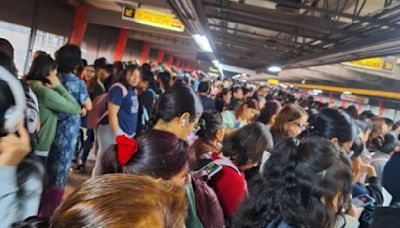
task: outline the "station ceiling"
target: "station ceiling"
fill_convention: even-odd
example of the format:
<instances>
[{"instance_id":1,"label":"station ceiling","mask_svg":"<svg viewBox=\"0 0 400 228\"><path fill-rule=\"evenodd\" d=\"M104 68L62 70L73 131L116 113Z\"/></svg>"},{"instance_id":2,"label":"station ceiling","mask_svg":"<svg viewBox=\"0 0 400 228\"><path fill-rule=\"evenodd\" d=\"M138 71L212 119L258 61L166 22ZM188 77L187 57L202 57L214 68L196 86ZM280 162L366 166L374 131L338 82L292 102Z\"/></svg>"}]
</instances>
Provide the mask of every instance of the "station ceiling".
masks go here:
<instances>
[{"instance_id":1,"label":"station ceiling","mask_svg":"<svg viewBox=\"0 0 400 228\"><path fill-rule=\"evenodd\" d=\"M373 71L356 72L337 64L345 61L370 57L400 55L400 0L394 0L141 0L85 0L91 7L88 20L92 23L130 29L130 38L150 41L153 47L163 49L181 58L196 61L200 50L192 38L192 34L203 34L207 36L214 51L211 55L222 63L260 73L255 79L265 80L266 70L270 65L280 65L284 70L278 78L287 81L300 81L304 79L311 81L317 81L322 84L349 85L365 88L387 89L386 86L397 85L387 90L396 91L400 82L396 77L386 78ZM122 10L124 6L136 8L141 7L177 15L185 25L185 31L180 33L156 28L121 19ZM399 74L396 69L393 74Z\"/></svg>"},{"instance_id":2,"label":"station ceiling","mask_svg":"<svg viewBox=\"0 0 400 228\"><path fill-rule=\"evenodd\" d=\"M216 55L221 62L236 66L244 67L256 70L262 70L272 64L282 65L286 69L329 64L366 57L396 54L400 52L399 40L400 36L400 2L393 0L168 0L174 10L184 22L192 33L206 32L211 40L216 50Z\"/></svg>"}]
</instances>

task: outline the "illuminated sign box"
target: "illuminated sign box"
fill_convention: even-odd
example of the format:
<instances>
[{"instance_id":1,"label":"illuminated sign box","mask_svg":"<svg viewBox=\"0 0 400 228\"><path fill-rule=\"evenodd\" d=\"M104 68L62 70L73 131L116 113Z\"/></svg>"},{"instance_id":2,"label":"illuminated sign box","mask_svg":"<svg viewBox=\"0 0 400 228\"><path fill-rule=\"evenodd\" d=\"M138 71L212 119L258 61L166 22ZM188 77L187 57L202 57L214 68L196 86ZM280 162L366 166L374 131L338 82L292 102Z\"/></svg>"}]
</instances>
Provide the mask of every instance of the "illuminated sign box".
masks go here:
<instances>
[{"instance_id":1,"label":"illuminated sign box","mask_svg":"<svg viewBox=\"0 0 400 228\"><path fill-rule=\"evenodd\" d=\"M279 83L279 80L275 79L269 79L267 80L268 84L273 85L279 85L280 81Z\"/></svg>"},{"instance_id":2,"label":"illuminated sign box","mask_svg":"<svg viewBox=\"0 0 400 228\"><path fill-rule=\"evenodd\" d=\"M186 29L179 19L174 16L176 15L164 13L152 10L139 8L133 9L135 8L124 7L122 17L123 19L133 21L138 23L147 25L160 28L180 32L182 32Z\"/></svg>"},{"instance_id":3,"label":"illuminated sign box","mask_svg":"<svg viewBox=\"0 0 400 228\"><path fill-rule=\"evenodd\" d=\"M382 71L393 71L394 66L394 62L392 61L388 61L383 58L366 58L368 59L363 59L346 62L342 63L342 64L350 66L368 69Z\"/></svg>"}]
</instances>

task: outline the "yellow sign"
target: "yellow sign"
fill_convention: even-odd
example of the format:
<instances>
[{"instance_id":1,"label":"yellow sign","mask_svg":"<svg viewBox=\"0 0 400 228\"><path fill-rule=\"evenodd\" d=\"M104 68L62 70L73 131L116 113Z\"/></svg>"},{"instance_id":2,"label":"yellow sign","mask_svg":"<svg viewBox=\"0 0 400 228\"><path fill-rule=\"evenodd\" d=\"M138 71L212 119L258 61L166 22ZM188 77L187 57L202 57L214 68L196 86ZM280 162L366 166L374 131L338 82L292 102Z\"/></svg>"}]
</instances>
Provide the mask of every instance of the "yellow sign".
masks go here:
<instances>
[{"instance_id":1,"label":"yellow sign","mask_svg":"<svg viewBox=\"0 0 400 228\"><path fill-rule=\"evenodd\" d=\"M366 58L368 59L363 59L346 62L342 63L345 65L369 69L376 70L393 71L394 66L394 62L390 60L383 58Z\"/></svg>"},{"instance_id":2,"label":"yellow sign","mask_svg":"<svg viewBox=\"0 0 400 228\"><path fill-rule=\"evenodd\" d=\"M279 80L275 79L269 79L267 80L268 84L273 85L279 85Z\"/></svg>"},{"instance_id":3,"label":"yellow sign","mask_svg":"<svg viewBox=\"0 0 400 228\"><path fill-rule=\"evenodd\" d=\"M366 68L376 70L382 70L384 66L384 59L382 58L369 58L367 59L363 59L346 62L344 64L357 67Z\"/></svg>"},{"instance_id":4,"label":"yellow sign","mask_svg":"<svg viewBox=\"0 0 400 228\"><path fill-rule=\"evenodd\" d=\"M172 14L169 14L156 11L147 9L137 8L136 9L125 7L124 9L122 18L127 20L131 20L139 23L151 26L165 29L179 32L183 32L185 28L181 21Z\"/></svg>"}]
</instances>

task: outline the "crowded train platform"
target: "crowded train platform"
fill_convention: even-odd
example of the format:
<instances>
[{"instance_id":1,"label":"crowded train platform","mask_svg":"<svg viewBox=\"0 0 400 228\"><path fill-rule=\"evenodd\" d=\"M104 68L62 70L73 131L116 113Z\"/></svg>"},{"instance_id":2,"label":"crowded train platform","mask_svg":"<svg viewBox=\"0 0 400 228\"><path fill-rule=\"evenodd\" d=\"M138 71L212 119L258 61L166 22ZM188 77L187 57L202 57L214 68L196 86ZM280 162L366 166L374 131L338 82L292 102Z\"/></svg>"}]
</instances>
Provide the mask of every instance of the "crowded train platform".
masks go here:
<instances>
[{"instance_id":1,"label":"crowded train platform","mask_svg":"<svg viewBox=\"0 0 400 228\"><path fill-rule=\"evenodd\" d=\"M400 2L395 0L180 0L81 0L0 0L0 228L232 228L400 228L400 69L399 42Z\"/></svg>"}]
</instances>

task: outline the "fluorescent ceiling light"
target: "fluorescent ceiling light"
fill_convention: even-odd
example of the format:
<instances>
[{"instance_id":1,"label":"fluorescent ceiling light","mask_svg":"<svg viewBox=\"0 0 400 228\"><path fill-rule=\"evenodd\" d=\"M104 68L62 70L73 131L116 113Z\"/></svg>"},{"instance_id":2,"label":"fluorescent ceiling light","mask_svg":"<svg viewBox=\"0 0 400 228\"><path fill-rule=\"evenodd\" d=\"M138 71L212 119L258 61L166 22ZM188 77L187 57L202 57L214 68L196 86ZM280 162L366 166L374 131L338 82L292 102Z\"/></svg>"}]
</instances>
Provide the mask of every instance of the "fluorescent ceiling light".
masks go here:
<instances>
[{"instance_id":1,"label":"fluorescent ceiling light","mask_svg":"<svg viewBox=\"0 0 400 228\"><path fill-rule=\"evenodd\" d=\"M352 93L349 91L343 91L343 94L347 95L351 95Z\"/></svg>"},{"instance_id":2,"label":"fluorescent ceiling light","mask_svg":"<svg viewBox=\"0 0 400 228\"><path fill-rule=\"evenodd\" d=\"M210 43L208 39L205 35L195 34L194 33L193 37L195 41L198 45L202 51L207 52L213 52L212 48L211 47Z\"/></svg>"},{"instance_id":3,"label":"fluorescent ceiling light","mask_svg":"<svg viewBox=\"0 0 400 228\"><path fill-rule=\"evenodd\" d=\"M222 77L224 77L223 69L223 65L217 60L212 60L212 62L217 69L218 69L220 74L221 74Z\"/></svg>"},{"instance_id":4,"label":"fluorescent ceiling light","mask_svg":"<svg viewBox=\"0 0 400 228\"><path fill-rule=\"evenodd\" d=\"M278 66L270 66L268 69L269 72L278 73L276 72L280 72L283 70Z\"/></svg>"}]
</instances>

